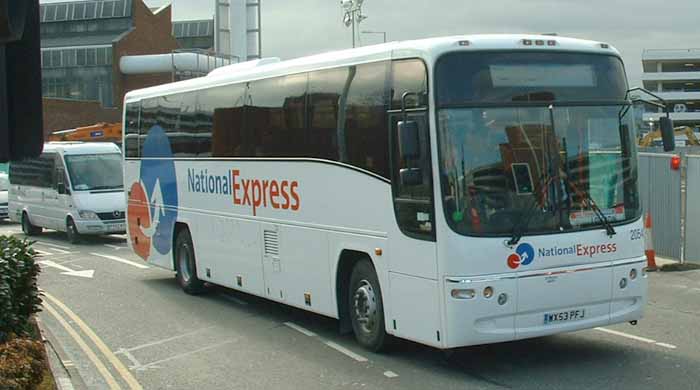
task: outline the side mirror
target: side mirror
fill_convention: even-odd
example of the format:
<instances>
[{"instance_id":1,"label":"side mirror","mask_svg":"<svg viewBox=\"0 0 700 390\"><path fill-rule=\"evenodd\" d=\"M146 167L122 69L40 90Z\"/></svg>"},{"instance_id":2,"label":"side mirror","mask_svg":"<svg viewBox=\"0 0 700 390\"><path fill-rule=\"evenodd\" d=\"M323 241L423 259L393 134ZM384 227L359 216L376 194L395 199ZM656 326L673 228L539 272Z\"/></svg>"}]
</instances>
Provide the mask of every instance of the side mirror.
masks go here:
<instances>
[{"instance_id":1,"label":"side mirror","mask_svg":"<svg viewBox=\"0 0 700 390\"><path fill-rule=\"evenodd\" d=\"M670 118L666 117L660 117L660 127L663 144L664 150L665 152L672 151L675 149L675 138L674 131L673 122Z\"/></svg>"},{"instance_id":2,"label":"side mirror","mask_svg":"<svg viewBox=\"0 0 700 390\"><path fill-rule=\"evenodd\" d=\"M418 127L417 122L413 121L400 121L398 125L399 151L400 155L403 159L414 159L420 157Z\"/></svg>"},{"instance_id":3,"label":"side mirror","mask_svg":"<svg viewBox=\"0 0 700 390\"><path fill-rule=\"evenodd\" d=\"M423 184L423 177L422 172L420 168L405 168L400 170L400 178L402 186L417 186Z\"/></svg>"},{"instance_id":4,"label":"side mirror","mask_svg":"<svg viewBox=\"0 0 700 390\"><path fill-rule=\"evenodd\" d=\"M57 187L58 194L65 194L67 193L67 189L65 184L63 183L59 183L58 182Z\"/></svg>"}]
</instances>

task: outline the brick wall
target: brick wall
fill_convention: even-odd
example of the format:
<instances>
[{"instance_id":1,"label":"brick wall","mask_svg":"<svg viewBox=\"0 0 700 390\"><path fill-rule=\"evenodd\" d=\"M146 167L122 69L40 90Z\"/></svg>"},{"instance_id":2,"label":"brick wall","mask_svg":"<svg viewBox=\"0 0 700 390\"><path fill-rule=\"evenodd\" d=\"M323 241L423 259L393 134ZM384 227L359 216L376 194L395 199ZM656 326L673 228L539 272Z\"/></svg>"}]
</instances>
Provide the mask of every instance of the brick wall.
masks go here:
<instances>
[{"instance_id":1,"label":"brick wall","mask_svg":"<svg viewBox=\"0 0 700 390\"><path fill-rule=\"evenodd\" d=\"M116 105L122 106L124 95L132 90L168 83L172 81L171 73L140 75L123 75L119 69L119 59L123 56L158 54L168 54L180 47L177 41L172 35L172 7L168 6L154 15L142 1L138 0L133 2L133 29L121 37L119 41L113 44L114 60L113 64L114 74L114 100Z\"/></svg>"},{"instance_id":2,"label":"brick wall","mask_svg":"<svg viewBox=\"0 0 700 390\"><path fill-rule=\"evenodd\" d=\"M112 123L121 122L121 110L116 108L103 108L99 101L80 101L50 98L43 98L43 114L44 134L45 138L49 133L59 130L63 130L92 125L101 122L105 122Z\"/></svg>"}]
</instances>

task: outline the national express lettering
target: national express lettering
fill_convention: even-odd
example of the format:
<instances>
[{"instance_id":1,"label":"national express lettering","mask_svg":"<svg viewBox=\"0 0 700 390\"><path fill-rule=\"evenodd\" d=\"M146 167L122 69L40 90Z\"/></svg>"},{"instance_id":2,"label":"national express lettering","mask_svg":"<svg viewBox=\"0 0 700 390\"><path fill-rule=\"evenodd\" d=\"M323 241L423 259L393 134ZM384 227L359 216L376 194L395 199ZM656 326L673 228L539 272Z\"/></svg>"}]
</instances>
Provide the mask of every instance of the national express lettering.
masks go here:
<instances>
[{"instance_id":1,"label":"national express lettering","mask_svg":"<svg viewBox=\"0 0 700 390\"><path fill-rule=\"evenodd\" d=\"M207 169L202 170L188 169L187 185L188 191L194 193L230 196L234 205L251 207L253 215L257 215L257 210L261 208L267 208L296 211L300 210L301 198L299 194L299 181L287 180L246 178L240 170L234 169L227 171L225 175L210 174Z\"/></svg>"}]
</instances>

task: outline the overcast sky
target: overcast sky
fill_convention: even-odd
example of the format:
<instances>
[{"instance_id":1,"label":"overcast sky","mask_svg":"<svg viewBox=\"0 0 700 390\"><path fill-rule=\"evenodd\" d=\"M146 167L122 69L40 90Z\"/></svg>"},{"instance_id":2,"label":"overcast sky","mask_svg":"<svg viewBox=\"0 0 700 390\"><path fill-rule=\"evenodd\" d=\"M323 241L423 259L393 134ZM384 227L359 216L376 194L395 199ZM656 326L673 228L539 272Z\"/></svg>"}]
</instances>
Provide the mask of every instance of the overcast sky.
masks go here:
<instances>
[{"instance_id":1,"label":"overcast sky","mask_svg":"<svg viewBox=\"0 0 700 390\"><path fill-rule=\"evenodd\" d=\"M700 48L700 0L653 1L649 0L455 0L365 0L364 12L369 18L362 23L362 30L386 31L389 41L451 35L482 33L544 33L555 32L560 35L608 42L621 50L632 86L641 85L641 53L646 48ZM263 56L269 57L276 56L285 59L342 48L351 47L351 31L342 24L342 12L338 0L262 0ZM148 5L154 7L172 2L175 20L212 18L215 0L145 0ZM362 36L363 44L379 43L382 39L381 35ZM42 0L42 2L55 2L61 0Z\"/></svg>"}]
</instances>

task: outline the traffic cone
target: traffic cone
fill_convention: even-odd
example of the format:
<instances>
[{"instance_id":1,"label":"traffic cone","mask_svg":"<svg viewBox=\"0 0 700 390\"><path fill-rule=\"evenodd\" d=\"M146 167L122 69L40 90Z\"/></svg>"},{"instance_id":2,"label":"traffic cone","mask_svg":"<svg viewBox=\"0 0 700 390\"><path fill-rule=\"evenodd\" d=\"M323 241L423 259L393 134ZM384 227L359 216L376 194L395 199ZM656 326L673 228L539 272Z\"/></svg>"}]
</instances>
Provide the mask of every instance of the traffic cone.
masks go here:
<instances>
[{"instance_id":1,"label":"traffic cone","mask_svg":"<svg viewBox=\"0 0 700 390\"><path fill-rule=\"evenodd\" d=\"M652 225L652 221L651 214L647 212L645 220L644 232L645 250L645 254L647 258L647 271L655 271L658 269L655 260L655 252L653 244Z\"/></svg>"}]
</instances>

